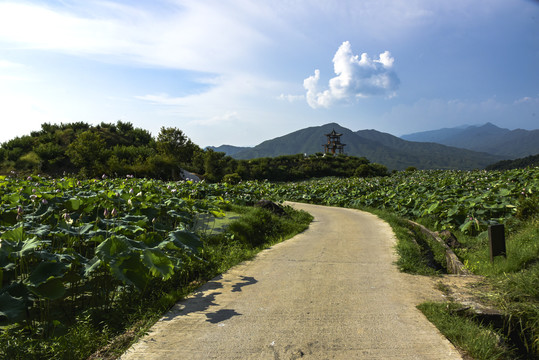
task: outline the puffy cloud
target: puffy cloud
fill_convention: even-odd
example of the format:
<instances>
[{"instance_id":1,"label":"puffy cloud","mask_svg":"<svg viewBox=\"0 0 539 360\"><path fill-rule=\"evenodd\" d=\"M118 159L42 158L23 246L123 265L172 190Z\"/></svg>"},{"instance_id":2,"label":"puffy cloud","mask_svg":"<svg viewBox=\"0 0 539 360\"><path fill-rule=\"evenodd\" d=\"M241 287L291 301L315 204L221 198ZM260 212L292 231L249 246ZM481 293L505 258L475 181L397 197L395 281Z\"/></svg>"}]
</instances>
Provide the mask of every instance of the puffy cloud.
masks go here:
<instances>
[{"instance_id":1,"label":"puffy cloud","mask_svg":"<svg viewBox=\"0 0 539 360\"><path fill-rule=\"evenodd\" d=\"M380 54L378 59L371 59L367 53L362 53L361 57L353 54L350 42L345 41L338 49L333 59L335 76L329 81L329 85L327 89L321 89L319 85L320 77L320 72L317 68L313 75L305 79L303 84L306 91L306 98L308 103L312 108L329 107L338 102L343 102L352 101L357 98L379 95L393 96L400 82L396 74L392 69L394 60L389 51Z\"/></svg>"}]
</instances>

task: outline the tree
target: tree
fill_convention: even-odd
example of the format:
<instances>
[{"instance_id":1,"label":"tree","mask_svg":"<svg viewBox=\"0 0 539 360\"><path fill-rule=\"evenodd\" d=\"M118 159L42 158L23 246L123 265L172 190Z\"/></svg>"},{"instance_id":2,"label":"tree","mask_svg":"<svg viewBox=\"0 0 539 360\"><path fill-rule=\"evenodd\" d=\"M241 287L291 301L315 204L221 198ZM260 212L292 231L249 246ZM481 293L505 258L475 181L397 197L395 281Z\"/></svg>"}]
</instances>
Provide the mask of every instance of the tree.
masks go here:
<instances>
[{"instance_id":1,"label":"tree","mask_svg":"<svg viewBox=\"0 0 539 360\"><path fill-rule=\"evenodd\" d=\"M99 134L90 130L88 130L79 134L75 140L67 147L66 154L70 157L70 161L82 171L85 175L92 176L98 175L104 167L107 154L106 147L106 143Z\"/></svg>"},{"instance_id":2,"label":"tree","mask_svg":"<svg viewBox=\"0 0 539 360\"><path fill-rule=\"evenodd\" d=\"M65 160L64 148L57 144L53 142L43 142L36 147L34 151L41 158L43 162L42 166L42 170L47 171L52 171L56 170L64 164Z\"/></svg>"},{"instance_id":3,"label":"tree","mask_svg":"<svg viewBox=\"0 0 539 360\"><path fill-rule=\"evenodd\" d=\"M170 157L180 164L182 165L191 163L195 151L199 150L199 147L195 144L179 129L170 127L168 128L162 127L157 138L157 149L160 154Z\"/></svg>"},{"instance_id":4,"label":"tree","mask_svg":"<svg viewBox=\"0 0 539 360\"><path fill-rule=\"evenodd\" d=\"M225 170L226 164L225 154L221 152L216 152L210 149L207 149L204 155L204 166L205 170L204 177L207 180L211 182L218 182L222 179L225 174Z\"/></svg>"}]
</instances>

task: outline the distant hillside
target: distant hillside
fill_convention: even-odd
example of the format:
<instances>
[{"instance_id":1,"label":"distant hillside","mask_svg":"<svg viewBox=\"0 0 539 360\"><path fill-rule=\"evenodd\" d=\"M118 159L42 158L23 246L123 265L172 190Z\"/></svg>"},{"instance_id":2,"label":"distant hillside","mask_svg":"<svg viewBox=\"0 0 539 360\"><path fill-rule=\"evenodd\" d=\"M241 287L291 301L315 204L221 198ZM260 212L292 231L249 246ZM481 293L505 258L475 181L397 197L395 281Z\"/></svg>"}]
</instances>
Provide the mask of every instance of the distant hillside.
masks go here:
<instances>
[{"instance_id":1,"label":"distant hillside","mask_svg":"<svg viewBox=\"0 0 539 360\"><path fill-rule=\"evenodd\" d=\"M342 140L345 142L354 137L354 133L350 130L342 127L334 122L323 126L311 127L296 131L287 135L265 141L254 147L237 153L233 157L237 159L249 159L265 157L274 157L283 155L300 154L314 154L319 152L323 152L323 145L326 141L326 134L330 132L334 129L338 132L343 134ZM346 153L355 156L356 151L350 149L354 147L354 144L348 144L345 148Z\"/></svg>"},{"instance_id":2,"label":"distant hillside","mask_svg":"<svg viewBox=\"0 0 539 360\"><path fill-rule=\"evenodd\" d=\"M520 129L512 130L500 128L490 123L480 126L471 126L464 128L443 129L404 135L401 138L408 141L429 142L435 142L440 144L493 154L513 159L533 155L539 153L539 130L524 130Z\"/></svg>"},{"instance_id":3,"label":"distant hillside","mask_svg":"<svg viewBox=\"0 0 539 360\"><path fill-rule=\"evenodd\" d=\"M523 158L512 160L503 160L494 164L487 166L486 170L503 170L520 169L530 167L534 167L539 166L539 154L530 156Z\"/></svg>"},{"instance_id":4,"label":"distant hillside","mask_svg":"<svg viewBox=\"0 0 539 360\"><path fill-rule=\"evenodd\" d=\"M241 151L246 150L251 148L249 147L241 147L229 145L222 145L217 147L211 146L209 146L205 149L210 149L216 152L222 152L226 154L228 156L232 156Z\"/></svg>"},{"instance_id":5,"label":"distant hillside","mask_svg":"<svg viewBox=\"0 0 539 360\"><path fill-rule=\"evenodd\" d=\"M270 140L265 141L255 147L238 152L233 157L237 159L249 159L302 153L311 154L323 151L323 145L326 141L325 135L333 130L343 134L341 141L346 144L345 151L348 155L364 157L368 158L370 161L384 165L390 169L403 170L410 166L420 169L472 169L483 168L488 165L503 159L503 157L431 143L422 143L406 141L392 135L372 130L366 130L354 132L335 123L331 123L322 126L310 127Z\"/></svg>"},{"instance_id":6,"label":"distant hillside","mask_svg":"<svg viewBox=\"0 0 539 360\"><path fill-rule=\"evenodd\" d=\"M467 128L472 127L469 125L462 126L451 128L444 128L436 130L433 130L402 135L401 138L408 141L425 142L430 142L441 143L450 137L457 136L463 132Z\"/></svg>"}]
</instances>

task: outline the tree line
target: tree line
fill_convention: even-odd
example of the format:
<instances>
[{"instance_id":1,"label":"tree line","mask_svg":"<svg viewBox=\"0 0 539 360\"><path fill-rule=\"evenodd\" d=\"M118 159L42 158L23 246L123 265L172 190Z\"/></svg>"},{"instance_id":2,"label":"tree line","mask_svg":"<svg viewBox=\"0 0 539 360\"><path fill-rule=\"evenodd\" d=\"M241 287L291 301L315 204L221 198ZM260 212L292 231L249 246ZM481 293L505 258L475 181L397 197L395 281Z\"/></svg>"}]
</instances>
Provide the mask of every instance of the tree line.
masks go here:
<instances>
[{"instance_id":1,"label":"tree line","mask_svg":"<svg viewBox=\"0 0 539 360\"><path fill-rule=\"evenodd\" d=\"M523 169L529 167L534 167L539 166L539 154L533 155L522 158L511 160L503 160L499 162L490 165L486 167L486 170L502 170Z\"/></svg>"},{"instance_id":2,"label":"tree line","mask_svg":"<svg viewBox=\"0 0 539 360\"><path fill-rule=\"evenodd\" d=\"M165 180L178 180L182 178L181 169L189 170L210 182L252 180L289 181L328 176L348 177L353 176L367 177L388 175L387 168L383 165L371 163L366 158L341 155L335 156L320 153L309 155L303 154L245 160L237 160L223 153L201 148L190 140L182 130L172 127L162 127L155 139L149 131L134 127L131 123L119 121L115 123L102 123L95 126L80 122L64 124L42 124L41 130L9 140L0 146L0 173L7 174L11 172L40 173L55 176L60 176L66 173L78 175L82 177L96 177L106 174L110 176L128 176L155 178Z\"/></svg>"}]
</instances>

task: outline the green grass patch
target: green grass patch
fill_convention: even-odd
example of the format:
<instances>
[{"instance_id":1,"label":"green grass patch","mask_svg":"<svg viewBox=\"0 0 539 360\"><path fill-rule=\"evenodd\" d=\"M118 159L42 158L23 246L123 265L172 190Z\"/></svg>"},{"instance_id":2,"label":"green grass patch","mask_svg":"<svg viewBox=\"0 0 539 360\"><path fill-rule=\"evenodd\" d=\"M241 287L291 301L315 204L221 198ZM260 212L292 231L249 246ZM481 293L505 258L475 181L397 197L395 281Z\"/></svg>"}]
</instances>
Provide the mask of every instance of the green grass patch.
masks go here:
<instances>
[{"instance_id":1,"label":"green grass patch","mask_svg":"<svg viewBox=\"0 0 539 360\"><path fill-rule=\"evenodd\" d=\"M473 236L454 231L462 247L454 251L472 273L486 276L486 282L493 289L488 295L489 301L503 312L506 319L503 328L495 329L490 325L483 324L471 315L457 316L467 313L459 311L461 305L453 303L434 304L430 302L419 307L430 321L434 323L445 336L475 359L539 359L539 222L538 217L512 223L506 233L507 257L497 257L491 262L489 253L488 236L486 232ZM432 265L433 258L436 262L444 262L444 249L437 243L412 230L405 220L394 214L378 209L363 209L379 216L391 225L397 238L396 249L398 256L397 265L401 271L413 274L428 275L435 275L445 272Z\"/></svg>"},{"instance_id":2,"label":"green grass patch","mask_svg":"<svg viewBox=\"0 0 539 360\"><path fill-rule=\"evenodd\" d=\"M462 259L466 267L475 274L484 275L494 289L490 297L491 301L507 316L509 328L505 331L515 333L514 337L522 352L526 352L530 358L539 359L539 218L533 217L518 222L518 226L511 224L506 232L506 257L498 256L491 263L489 251L488 236L485 232L475 237L458 234L459 241L463 244L463 248L456 250L457 255Z\"/></svg>"},{"instance_id":3,"label":"green grass patch","mask_svg":"<svg viewBox=\"0 0 539 360\"><path fill-rule=\"evenodd\" d=\"M313 219L311 215L304 211L297 211L288 206L284 207L286 214L281 216L274 214L267 210L257 208L236 206L233 211L241 216L232 218L228 223L225 231L204 237L205 246L203 255L208 264L209 269L216 275L225 271L232 266L246 260L250 259L260 251L276 243L289 238L305 230Z\"/></svg>"},{"instance_id":4,"label":"green grass patch","mask_svg":"<svg viewBox=\"0 0 539 360\"><path fill-rule=\"evenodd\" d=\"M515 272L526 268L539 260L539 218L535 218L521 223L520 229L510 232L506 232L506 257L496 257L494 262L490 262L490 257L488 241L488 234L485 232L475 237L468 236L458 233L457 236L459 240L463 245L463 249L457 249L456 253L470 271L476 274L489 276Z\"/></svg>"},{"instance_id":5,"label":"green grass patch","mask_svg":"<svg viewBox=\"0 0 539 360\"><path fill-rule=\"evenodd\" d=\"M408 222L401 217L385 210L379 209L365 208L361 210L370 212L378 216L389 224L392 228L397 240L395 247L398 257L396 264L400 271L412 274L421 275L436 275L443 272L439 264L435 265L432 261L434 257L431 250L423 237L416 234L411 228Z\"/></svg>"},{"instance_id":6,"label":"green grass patch","mask_svg":"<svg viewBox=\"0 0 539 360\"><path fill-rule=\"evenodd\" d=\"M518 340L525 351L530 354L530 358L539 359L539 264L537 263L518 272L510 274L499 275L493 278L494 287L497 291L498 295L496 299L497 305L504 313L508 315L511 321L512 331L516 332L518 336Z\"/></svg>"},{"instance_id":7,"label":"green grass patch","mask_svg":"<svg viewBox=\"0 0 539 360\"><path fill-rule=\"evenodd\" d=\"M463 350L475 360L515 359L515 351L504 344L507 340L501 331L495 329L490 325L481 322L466 313L459 304L451 303L438 303L428 302L417 306L429 320L457 347Z\"/></svg>"}]
</instances>

